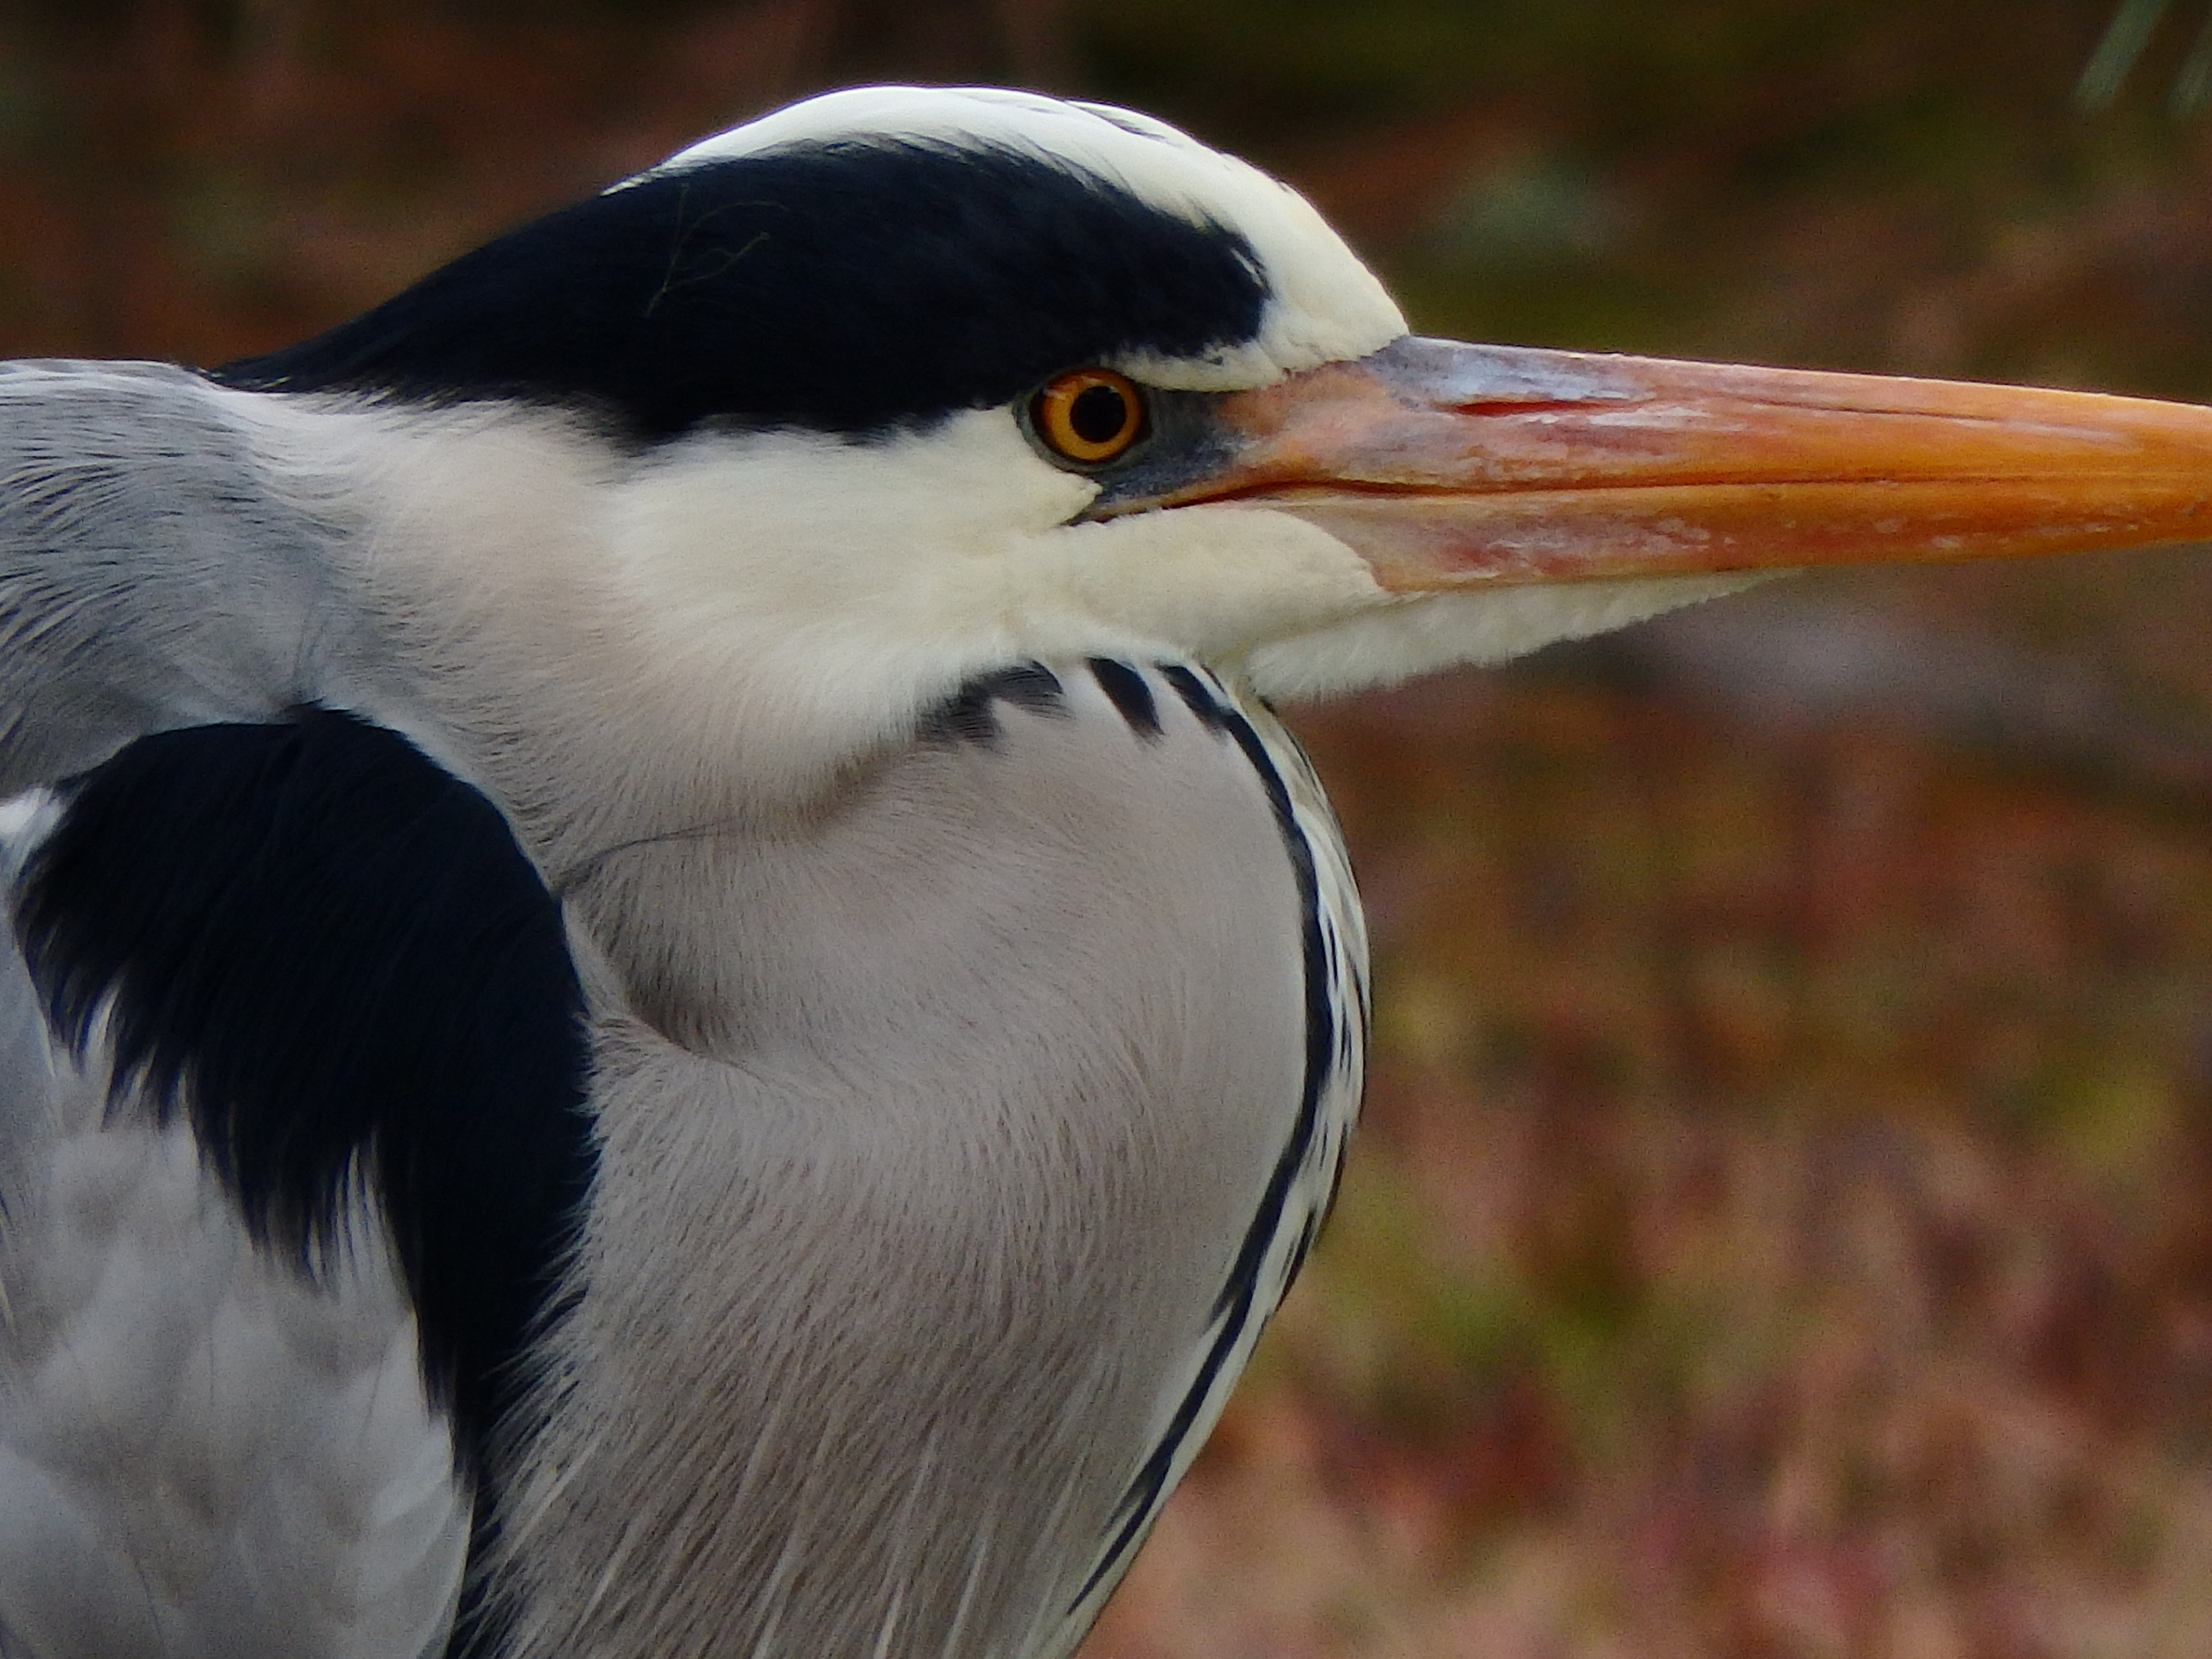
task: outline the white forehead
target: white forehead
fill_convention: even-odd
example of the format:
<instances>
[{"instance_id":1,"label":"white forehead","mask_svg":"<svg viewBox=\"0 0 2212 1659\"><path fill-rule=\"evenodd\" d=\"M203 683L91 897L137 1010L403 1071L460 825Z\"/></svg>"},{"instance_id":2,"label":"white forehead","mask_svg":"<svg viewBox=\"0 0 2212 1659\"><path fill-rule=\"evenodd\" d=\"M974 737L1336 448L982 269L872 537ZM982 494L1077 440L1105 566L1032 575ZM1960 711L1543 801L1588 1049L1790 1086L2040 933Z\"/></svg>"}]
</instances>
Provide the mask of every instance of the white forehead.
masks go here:
<instances>
[{"instance_id":1,"label":"white forehead","mask_svg":"<svg viewBox=\"0 0 2212 1659\"><path fill-rule=\"evenodd\" d=\"M659 173L785 149L849 139L905 138L1007 149L1040 156L1092 175L1193 222L1215 222L1243 236L1257 254L1272 294L1259 340L1198 360L1141 357L1118 365L1154 385L1219 390L1264 383L1323 362L1363 356L1407 331L1403 316L1380 283L1301 196L1250 165L1202 145L1171 126L1140 113L1005 89L872 87L830 93L789 106L688 147L650 171Z\"/></svg>"}]
</instances>

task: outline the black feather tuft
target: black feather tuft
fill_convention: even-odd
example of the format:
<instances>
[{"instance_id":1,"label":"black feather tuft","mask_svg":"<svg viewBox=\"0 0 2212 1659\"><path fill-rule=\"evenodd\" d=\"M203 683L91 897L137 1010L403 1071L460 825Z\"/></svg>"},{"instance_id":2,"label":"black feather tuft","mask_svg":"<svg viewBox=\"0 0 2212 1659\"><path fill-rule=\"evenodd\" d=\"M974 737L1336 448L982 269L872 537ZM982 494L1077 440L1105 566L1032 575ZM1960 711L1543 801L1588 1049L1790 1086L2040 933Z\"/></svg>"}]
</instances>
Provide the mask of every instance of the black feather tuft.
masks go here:
<instances>
[{"instance_id":1,"label":"black feather tuft","mask_svg":"<svg viewBox=\"0 0 2212 1659\"><path fill-rule=\"evenodd\" d=\"M1004 701L1034 714L1057 718L1066 714L1064 688L1057 676L1041 665L1030 662L975 678L924 720L921 734L934 740L972 744L988 749L995 748L1003 736L995 705Z\"/></svg>"},{"instance_id":2,"label":"black feather tuft","mask_svg":"<svg viewBox=\"0 0 2212 1659\"><path fill-rule=\"evenodd\" d=\"M1188 665L1179 663L1160 664L1160 671L1194 717L1202 724L1218 732L1229 730L1231 717L1227 707L1210 692Z\"/></svg>"},{"instance_id":3,"label":"black feather tuft","mask_svg":"<svg viewBox=\"0 0 2212 1659\"><path fill-rule=\"evenodd\" d=\"M1164 729L1152 689L1142 674L1125 663L1109 659L1091 658L1087 662L1096 681L1136 735L1146 741L1158 741L1164 736Z\"/></svg>"}]
</instances>

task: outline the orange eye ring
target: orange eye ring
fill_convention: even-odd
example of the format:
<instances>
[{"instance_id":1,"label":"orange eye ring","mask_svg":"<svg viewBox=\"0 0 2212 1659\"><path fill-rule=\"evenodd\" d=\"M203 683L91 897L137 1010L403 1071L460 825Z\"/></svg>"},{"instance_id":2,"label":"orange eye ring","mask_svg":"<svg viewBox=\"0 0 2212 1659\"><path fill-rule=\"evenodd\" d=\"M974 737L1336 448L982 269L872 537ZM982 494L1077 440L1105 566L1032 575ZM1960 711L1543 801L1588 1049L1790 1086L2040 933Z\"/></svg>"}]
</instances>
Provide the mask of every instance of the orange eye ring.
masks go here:
<instances>
[{"instance_id":1,"label":"orange eye ring","mask_svg":"<svg viewBox=\"0 0 2212 1659\"><path fill-rule=\"evenodd\" d=\"M1144 394L1127 376L1103 368L1088 368L1057 375L1036 395L1031 406L1031 423L1040 441L1054 453L1081 466L1098 465L1118 459L1143 436L1148 425Z\"/></svg>"}]
</instances>

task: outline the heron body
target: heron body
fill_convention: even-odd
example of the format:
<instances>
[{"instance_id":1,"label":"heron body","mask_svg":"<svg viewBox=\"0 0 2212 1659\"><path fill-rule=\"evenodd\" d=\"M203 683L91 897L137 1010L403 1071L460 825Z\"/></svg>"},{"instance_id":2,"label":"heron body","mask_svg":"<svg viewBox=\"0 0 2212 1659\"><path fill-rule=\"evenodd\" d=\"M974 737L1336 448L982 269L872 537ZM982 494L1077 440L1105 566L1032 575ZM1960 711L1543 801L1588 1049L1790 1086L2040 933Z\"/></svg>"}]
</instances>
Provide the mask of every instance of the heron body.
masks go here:
<instances>
[{"instance_id":1,"label":"heron body","mask_svg":"<svg viewBox=\"0 0 2212 1659\"><path fill-rule=\"evenodd\" d=\"M653 961L669 1003L596 1028L599 1249L614 1261L684 1260L715 1236L712 1279L635 1285L603 1305L585 1288L555 1345L564 1389L534 1441L563 1489L513 1495L556 1516L512 1540L556 1627L682 1652L709 1604L718 1639L773 1643L778 1625L856 1651L908 1626L953 1653L991 1639L1050 1652L1085 1627L1211 1422L1320 1220L1357 1093L1358 921L1323 804L1287 743L1203 669L1100 661L981 679L845 787L824 820L653 841L602 860L569 889L570 912L629 912L650 894L672 902L654 936L614 942L617 959ZM103 1121L101 1089L80 1084L48 1203L58 1235L34 1259L50 1274L106 1260L91 1289L27 1274L19 1364L41 1381L9 1425L24 1464L9 1511L47 1528L41 1561L91 1533L108 1551L100 1594L37 1570L9 1586L11 1619L91 1651L292 1652L319 1622L331 1651L418 1651L453 1595L467 1538L468 1497L421 1385L407 1297L362 1245L320 1290L252 1243L183 1129ZM237 778L289 742L325 775L370 738L326 714L295 734L231 726L149 741L138 810L171 796L160 834L178 832L179 772ZM106 1444L100 1480L53 1508L40 1453L94 1417ZM670 1554L708 1500L732 1567L687 1596ZM668 963L714 960L743 939L751 985L686 981ZM211 1512L146 1517L143 1485L153 1470ZM1139 894L1172 896L1175 919L1221 913L1196 951ZM388 787L416 767L394 742L362 779ZM225 885L267 882L275 832ZM289 1437L262 1419L273 1387L300 1423ZM114 1570L125 1555L173 1575L149 1586ZM145 1301L188 1297L150 1337ZM105 1200L110 1231L88 1238L82 1214ZM1098 1041L1066 1042L1071 1006ZM322 1595L287 1593L319 1567ZM805 1578L778 1559L805 1546ZM303 1533L301 1504L332 1516ZM703 1057L744 1045L745 1066Z\"/></svg>"},{"instance_id":2,"label":"heron body","mask_svg":"<svg viewBox=\"0 0 2212 1659\"><path fill-rule=\"evenodd\" d=\"M878 88L797 105L498 241L319 340L209 375L154 365L16 364L0 371L0 786L16 948L0 953L0 1646L8 1659L710 1655L1042 1659L1079 1642L1210 1425L1327 1210L1359 1088L1364 943L1343 854L1319 787L1264 703L1516 653L1814 562L2128 544L2196 532L2212 416L2122 400L1571 356L1415 340L1366 270L1283 187L1146 118L1013 94Z\"/></svg>"}]
</instances>

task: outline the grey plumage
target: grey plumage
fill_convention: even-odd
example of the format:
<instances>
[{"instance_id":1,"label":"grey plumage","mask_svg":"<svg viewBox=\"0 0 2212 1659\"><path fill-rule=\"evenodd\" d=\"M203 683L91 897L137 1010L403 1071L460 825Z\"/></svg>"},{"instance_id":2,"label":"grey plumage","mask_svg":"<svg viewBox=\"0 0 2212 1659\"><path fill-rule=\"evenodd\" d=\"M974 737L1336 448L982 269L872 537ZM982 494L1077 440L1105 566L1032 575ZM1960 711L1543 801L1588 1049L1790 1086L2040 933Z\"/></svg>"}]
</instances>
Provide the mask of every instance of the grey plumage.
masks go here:
<instances>
[{"instance_id":1,"label":"grey plumage","mask_svg":"<svg viewBox=\"0 0 2212 1659\"><path fill-rule=\"evenodd\" d=\"M358 613L337 599L323 552L327 532L272 489L243 432L221 416L202 378L170 366L24 362L0 365L0 577L8 597L0 633L0 796L91 767L132 737L198 720L268 719L338 679L361 642L349 633Z\"/></svg>"},{"instance_id":2,"label":"grey plumage","mask_svg":"<svg viewBox=\"0 0 2212 1659\"><path fill-rule=\"evenodd\" d=\"M584 1279L597 1286L622 1262L684 1261L711 1234L726 1272L592 1293L556 1340L541 1475L516 1497L515 1557L544 1629L585 1632L615 1651L710 1651L672 1591L697 1565L670 1540L724 1551L725 1577L694 1590L734 1651L799 1639L819 1652L1060 1652L1086 1625L1096 1598L1084 1594L1124 1493L1180 1399L1146 1356L1198 1355L1299 1100L1302 1000L1297 898L1270 807L1241 754L1159 687L1164 733L1147 744L1085 680L1071 673L1064 714L1003 708L999 744L924 740L880 757L804 823L706 833L626 850L571 899L580 917L654 918L668 935L603 934L623 963L653 962L655 982L707 988L679 963L709 955L725 975L699 1003L610 1019L600 1033L605 1200L593 1209ZM1340 1093L1309 1187L1327 1193L1350 1099Z\"/></svg>"}]
</instances>

